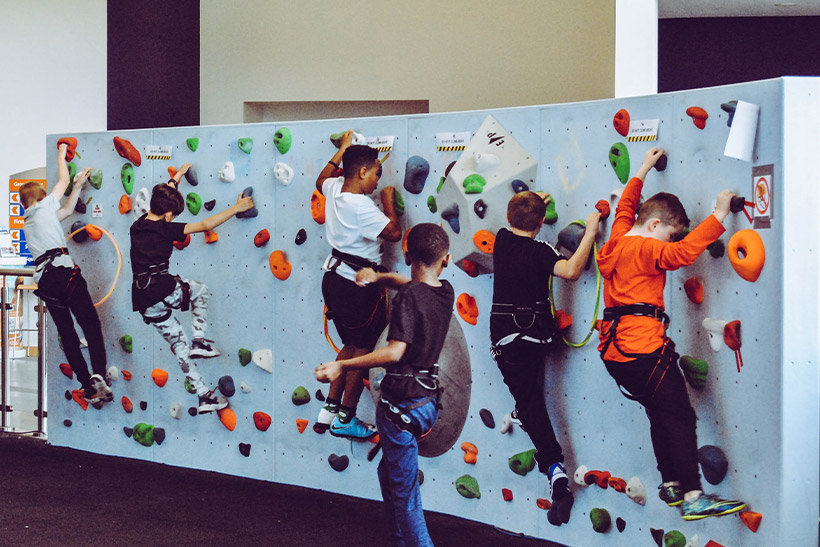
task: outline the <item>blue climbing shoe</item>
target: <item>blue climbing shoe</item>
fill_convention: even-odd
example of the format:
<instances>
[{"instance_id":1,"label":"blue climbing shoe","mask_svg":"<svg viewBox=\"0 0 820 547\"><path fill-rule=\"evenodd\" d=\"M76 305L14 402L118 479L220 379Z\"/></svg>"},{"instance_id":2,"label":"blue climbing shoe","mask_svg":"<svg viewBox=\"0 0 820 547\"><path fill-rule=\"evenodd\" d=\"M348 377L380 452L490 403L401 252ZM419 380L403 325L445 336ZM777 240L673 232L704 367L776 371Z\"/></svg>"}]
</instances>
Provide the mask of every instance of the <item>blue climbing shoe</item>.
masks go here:
<instances>
[{"instance_id":1,"label":"blue climbing shoe","mask_svg":"<svg viewBox=\"0 0 820 547\"><path fill-rule=\"evenodd\" d=\"M740 511L746 507L746 503L735 500L725 500L713 494L701 494L698 498L690 502L683 501L683 519L688 521L701 519L716 516L722 516L734 513Z\"/></svg>"},{"instance_id":2,"label":"blue climbing shoe","mask_svg":"<svg viewBox=\"0 0 820 547\"><path fill-rule=\"evenodd\" d=\"M348 423L344 423L336 416L330 426L329 430L332 436L348 438L355 440L367 440L373 437L376 433L375 428L354 416Z\"/></svg>"},{"instance_id":3,"label":"blue climbing shoe","mask_svg":"<svg viewBox=\"0 0 820 547\"><path fill-rule=\"evenodd\" d=\"M674 507L680 506L683 502L683 493L679 485L662 486L664 485L662 483L659 487L659 498L669 506Z\"/></svg>"}]
</instances>

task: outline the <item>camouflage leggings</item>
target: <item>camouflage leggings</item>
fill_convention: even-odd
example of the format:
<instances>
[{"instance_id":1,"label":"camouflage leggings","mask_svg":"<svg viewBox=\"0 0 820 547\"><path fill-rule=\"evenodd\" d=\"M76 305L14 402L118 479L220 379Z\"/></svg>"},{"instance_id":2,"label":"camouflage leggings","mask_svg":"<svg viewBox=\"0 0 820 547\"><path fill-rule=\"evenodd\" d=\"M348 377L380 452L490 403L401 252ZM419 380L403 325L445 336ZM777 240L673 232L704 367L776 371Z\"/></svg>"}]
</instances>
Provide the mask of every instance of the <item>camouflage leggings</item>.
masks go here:
<instances>
[{"instance_id":1,"label":"camouflage leggings","mask_svg":"<svg viewBox=\"0 0 820 547\"><path fill-rule=\"evenodd\" d=\"M184 373L195 380L200 380L196 364L189 358L190 350L188 339L181 324L172 312L169 317L161 322L151 322L159 331L162 336L169 344L173 353L178 359L180 367ZM197 281L181 279L190 286L191 295L192 331L194 339L204 339L207 326L207 306L210 293L206 285ZM162 317L170 311L181 308L183 297L182 284L178 281L173 292L161 301L146 309L141 315L150 322L154 319Z\"/></svg>"}]
</instances>

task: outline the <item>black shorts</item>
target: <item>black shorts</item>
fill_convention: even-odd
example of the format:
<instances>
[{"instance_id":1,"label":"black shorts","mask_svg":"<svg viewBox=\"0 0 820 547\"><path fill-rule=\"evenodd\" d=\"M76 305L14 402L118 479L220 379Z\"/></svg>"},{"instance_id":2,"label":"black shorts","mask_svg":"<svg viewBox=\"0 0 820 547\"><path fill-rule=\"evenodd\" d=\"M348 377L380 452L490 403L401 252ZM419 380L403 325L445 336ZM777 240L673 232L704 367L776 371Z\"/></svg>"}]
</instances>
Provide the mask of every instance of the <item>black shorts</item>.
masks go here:
<instances>
[{"instance_id":1,"label":"black shorts","mask_svg":"<svg viewBox=\"0 0 820 547\"><path fill-rule=\"evenodd\" d=\"M328 318L332 319L344 345L349 345L359 348L372 350L387 324L386 308L387 304L387 294L383 287L374 283L361 287L354 282L344 278L333 272L325 272L322 282L322 294L328 310Z\"/></svg>"}]
</instances>

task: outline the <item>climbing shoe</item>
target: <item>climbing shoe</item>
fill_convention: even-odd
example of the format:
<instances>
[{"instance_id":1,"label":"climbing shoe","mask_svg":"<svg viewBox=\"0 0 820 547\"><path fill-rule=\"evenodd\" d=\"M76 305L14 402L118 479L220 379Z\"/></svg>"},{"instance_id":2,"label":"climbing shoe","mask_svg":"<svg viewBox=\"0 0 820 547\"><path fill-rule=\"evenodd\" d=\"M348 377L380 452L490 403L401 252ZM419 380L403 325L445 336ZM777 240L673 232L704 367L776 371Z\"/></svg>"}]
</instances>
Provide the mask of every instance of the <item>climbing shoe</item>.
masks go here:
<instances>
[{"instance_id":1,"label":"climbing shoe","mask_svg":"<svg viewBox=\"0 0 820 547\"><path fill-rule=\"evenodd\" d=\"M348 423L342 423L337 415L332 422L329 429L332 436L348 438L355 440L367 440L373 437L377 433L374 427L364 422L357 417L353 416Z\"/></svg>"},{"instance_id":2,"label":"climbing shoe","mask_svg":"<svg viewBox=\"0 0 820 547\"><path fill-rule=\"evenodd\" d=\"M571 510L574 503L574 498L569 488L568 477L562 463L558 462L551 465L547 473L549 478L551 487L552 505L547 514L548 520L553 526L560 526L569 522Z\"/></svg>"},{"instance_id":3,"label":"climbing shoe","mask_svg":"<svg viewBox=\"0 0 820 547\"><path fill-rule=\"evenodd\" d=\"M659 487L659 498L669 506L672 507L676 507L681 505L683 501L683 493L679 485L664 486L662 483Z\"/></svg>"},{"instance_id":4,"label":"climbing shoe","mask_svg":"<svg viewBox=\"0 0 820 547\"><path fill-rule=\"evenodd\" d=\"M94 396L103 403L109 402L113 401L113 393L105 379L100 374L93 374L90 378L91 387L95 392Z\"/></svg>"},{"instance_id":5,"label":"climbing shoe","mask_svg":"<svg viewBox=\"0 0 820 547\"><path fill-rule=\"evenodd\" d=\"M219 398L214 395L212 390L198 396L199 401L198 412L200 414L208 413L220 410L228 406L227 400L223 398Z\"/></svg>"},{"instance_id":6,"label":"climbing shoe","mask_svg":"<svg viewBox=\"0 0 820 547\"><path fill-rule=\"evenodd\" d=\"M82 398L86 403L91 405L94 409L101 409L104 403L98 398L97 394L97 390L93 387L85 389L74 392L74 399L81 407L85 405L79 400L79 395L82 394Z\"/></svg>"},{"instance_id":7,"label":"climbing shoe","mask_svg":"<svg viewBox=\"0 0 820 547\"><path fill-rule=\"evenodd\" d=\"M548 521L555 526L560 526L569 522L574 499L574 498L570 491L568 494L561 498L553 499L552 504L547 514Z\"/></svg>"},{"instance_id":8,"label":"climbing shoe","mask_svg":"<svg viewBox=\"0 0 820 547\"><path fill-rule=\"evenodd\" d=\"M322 434L326 432L338 414L338 406L325 405L320 411L316 422L313 427L313 430L317 433Z\"/></svg>"},{"instance_id":9,"label":"climbing shoe","mask_svg":"<svg viewBox=\"0 0 820 547\"><path fill-rule=\"evenodd\" d=\"M746 507L746 503L735 500L725 500L713 494L701 494L698 498L690 502L683 501L683 519L688 521L691 520L697 520L709 517L726 515L740 511Z\"/></svg>"},{"instance_id":10,"label":"climbing shoe","mask_svg":"<svg viewBox=\"0 0 820 547\"><path fill-rule=\"evenodd\" d=\"M222 353L214 346L212 341L201 339L194 339L191 350L189 354L191 358L207 358L219 356Z\"/></svg>"}]
</instances>

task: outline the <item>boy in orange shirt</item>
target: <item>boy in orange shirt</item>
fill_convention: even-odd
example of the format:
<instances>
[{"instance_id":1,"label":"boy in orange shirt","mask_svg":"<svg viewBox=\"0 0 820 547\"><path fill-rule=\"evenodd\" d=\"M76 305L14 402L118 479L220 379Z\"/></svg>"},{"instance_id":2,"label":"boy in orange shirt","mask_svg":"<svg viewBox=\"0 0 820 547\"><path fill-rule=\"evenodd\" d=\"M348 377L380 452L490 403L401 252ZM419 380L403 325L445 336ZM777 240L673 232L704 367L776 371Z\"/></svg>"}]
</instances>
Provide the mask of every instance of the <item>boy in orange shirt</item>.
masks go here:
<instances>
[{"instance_id":1,"label":"boy in orange shirt","mask_svg":"<svg viewBox=\"0 0 820 547\"><path fill-rule=\"evenodd\" d=\"M638 209L644 177L664 152L653 147L647 153L641 167L625 188L618 204L609 239L597 254L599 270L604 278L604 299L606 307L600 330L599 351L610 375L615 379L625 396L643 405L649 418L652 443L662 480L659 497L670 506L682 506L683 519L694 520L738 512L746 506L743 502L723 499L702 492L697 457L696 416L691 405L672 341L664 334L670 320L664 312L663 292L668 271L692 264L705 249L725 231L722 223L729 212L732 193L726 189L718 194L714 212L682 239L677 238L690 223L685 211L677 196L661 192L651 197Z\"/></svg>"}]
</instances>

